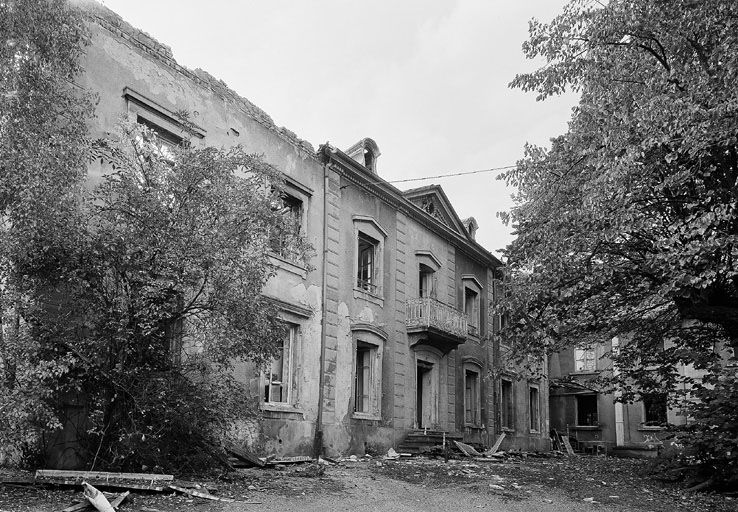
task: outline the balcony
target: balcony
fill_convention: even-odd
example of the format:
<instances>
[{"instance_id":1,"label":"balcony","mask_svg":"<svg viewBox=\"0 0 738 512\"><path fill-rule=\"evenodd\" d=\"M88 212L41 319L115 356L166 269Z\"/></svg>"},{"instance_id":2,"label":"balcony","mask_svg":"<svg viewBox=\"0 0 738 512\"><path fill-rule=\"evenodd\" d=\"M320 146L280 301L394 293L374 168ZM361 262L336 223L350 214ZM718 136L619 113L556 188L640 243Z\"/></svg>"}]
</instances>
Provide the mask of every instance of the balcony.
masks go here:
<instances>
[{"instance_id":1,"label":"balcony","mask_svg":"<svg viewBox=\"0 0 738 512\"><path fill-rule=\"evenodd\" d=\"M408 334L414 334L411 338L411 345L418 344L426 344L436 347L444 353L447 353L454 349L465 340L468 328L467 318L465 314L450 306L431 298L409 299L406 303L406 326Z\"/></svg>"}]
</instances>

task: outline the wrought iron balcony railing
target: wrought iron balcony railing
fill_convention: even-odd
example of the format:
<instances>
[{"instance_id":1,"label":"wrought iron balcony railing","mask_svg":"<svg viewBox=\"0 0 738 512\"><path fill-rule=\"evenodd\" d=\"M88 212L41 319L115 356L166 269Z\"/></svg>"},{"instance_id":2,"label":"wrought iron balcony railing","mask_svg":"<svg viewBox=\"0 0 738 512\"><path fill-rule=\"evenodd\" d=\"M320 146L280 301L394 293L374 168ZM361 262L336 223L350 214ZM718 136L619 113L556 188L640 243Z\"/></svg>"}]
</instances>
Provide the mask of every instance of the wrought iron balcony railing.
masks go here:
<instances>
[{"instance_id":1,"label":"wrought iron balcony railing","mask_svg":"<svg viewBox=\"0 0 738 512\"><path fill-rule=\"evenodd\" d=\"M450 306L432 298L417 298L406 301L406 325L408 329L427 329L431 328L459 338L465 338L467 334L468 324L467 318L465 314Z\"/></svg>"}]
</instances>

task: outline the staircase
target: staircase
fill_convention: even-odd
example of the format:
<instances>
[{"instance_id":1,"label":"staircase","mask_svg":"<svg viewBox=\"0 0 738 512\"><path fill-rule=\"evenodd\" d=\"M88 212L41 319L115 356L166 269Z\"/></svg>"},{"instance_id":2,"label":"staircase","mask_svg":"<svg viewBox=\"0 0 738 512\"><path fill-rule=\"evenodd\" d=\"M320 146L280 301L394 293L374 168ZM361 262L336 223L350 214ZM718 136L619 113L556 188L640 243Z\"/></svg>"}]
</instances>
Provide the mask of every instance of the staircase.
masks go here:
<instances>
[{"instance_id":1,"label":"staircase","mask_svg":"<svg viewBox=\"0 0 738 512\"><path fill-rule=\"evenodd\" d=\"M428 430L418 429L410 432L398 447L397 451L401 453L410 453L416 455L429 451L435 446L440 446L443 444L444 432L445 434L446 444L453 443L453 441L463 441L463 435L459 433L451 433L438 430Z\"/></svg>"}]
</instances>

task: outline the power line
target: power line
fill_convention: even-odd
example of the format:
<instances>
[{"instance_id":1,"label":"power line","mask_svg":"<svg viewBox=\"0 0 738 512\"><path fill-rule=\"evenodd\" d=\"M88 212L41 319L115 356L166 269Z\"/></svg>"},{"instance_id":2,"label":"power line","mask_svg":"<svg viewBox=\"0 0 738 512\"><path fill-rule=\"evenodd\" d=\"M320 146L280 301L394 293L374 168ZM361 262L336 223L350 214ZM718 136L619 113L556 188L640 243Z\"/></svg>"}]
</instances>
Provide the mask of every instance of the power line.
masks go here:
<instances>
[{"instance_id":1,"label":"power line","mask_svg":"<svg viewBox=\"0 0 738 512\"><path fill-rule=\"evenodd\" d=\"M401 183L417 181L440 178L459 176L493 172L510 169L517 167L516 165L509 165L500 167L470 171L445 174L431 176L414 178L410 178L399 180L395 180L389 181L386 183Z\"/></svg>"}]
</instances>

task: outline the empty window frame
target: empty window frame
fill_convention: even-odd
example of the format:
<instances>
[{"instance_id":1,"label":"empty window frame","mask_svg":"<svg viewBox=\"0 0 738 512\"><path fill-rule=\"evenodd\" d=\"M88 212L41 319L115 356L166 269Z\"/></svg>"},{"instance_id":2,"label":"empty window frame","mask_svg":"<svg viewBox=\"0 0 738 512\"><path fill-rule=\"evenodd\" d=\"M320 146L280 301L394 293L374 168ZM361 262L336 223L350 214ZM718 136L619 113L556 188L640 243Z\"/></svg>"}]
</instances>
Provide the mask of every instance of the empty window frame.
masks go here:
<instances>
[{"instance_id":1,"label":"empty window frame","mask_svg":"<svg viewBox=\"0 0 738 512\"><path fill-rule=\"evenodd\" d=\"M501 382L501 426L506 429L514 430L514 414L513 391L513 385L512 381L503 379Z\"/></svg>"},{"instance_id":2,"label":"empty window frame","mask_svg":"<svg viewBox=\"0 0 738 512\"><path fill-rule=\"evenodd\" d=\"M264 375L264 393L263 398L265 403L276 404L287 404L291 403L291 391L293 367L293 353L298 331L298 326L294 324L287 324L287 331L282 345L276 357L273 359Z\"/></svg>"},{"instance_id":3,"label":"empty window frame","mask_svg":"<svg viewBox=\"0 0 738 512\"><path fill-rule=\"evenodd\" d=\"M273 253L291 261L296 260L298 255L297 246L297 239L302 233L304 206L303 200L291 194L285 193L272 206L273 210L279 212L283 218L283 224L270 235L270 248Z\"/></svg>"},{"instance_id":4,"label":"empty window frame","mask_svg":"<svg viewBox=\"0 0 738 512\"><path fill-rule=\"evenodd\" d=\"M598 397L595 393L588 395L580 395L576 396L577 422L577 426L598 426L599 422L598 415Z\"/></svg>"},{"instance_id":5,"label":"empty window frame","mask_svg":"<svg viewBox=\"0 0 738 512\"><path fill-rule=\"evenodd\" d=\"M529 389L529 410L530 430L536 432L540 431L540 396L538 387L531 386Z\"/></svg>"},{"instance_id":6,"label":"empty window frame","mask_svg":"<svg viewBox=\"0 0 738 512\"><path fill-rule=\"evenodd\" d=\"M357 283L357 287L366 291L377 294L378 290L377 253L377 249L379 245L378 241L361 231L358 231L358 248Z\"/></svg>"},{"instance_id":7,"label":"empty window frame","mask_svg":"<svg viewBox=\"0 0 738 512\"><path fill-rule=\"evenodd\" d=\"M643 396L643 424L646 426L659 426L667 424L667 398L665 394L657 393Z\"/></svg>"},{"instance_id":8,"label":"empty window frame","mask_svg":"<svg viewBox=\"0 0 738 512\"><path fill-rule=\"evenodd\" d=\"M594 349L575 349L574 353L575 355L575 371L580 372L591 372L596 371L596 354Z\"/></svg>"},{"instance_id":9,"label":"empty window frame","mask_svg":"<svg viewBox=\"0 0 738 512\"><path fill-rule=\"evenodd\" d=\"M356 417L377 419L380 414L381 372L381 350L380 346L357 339L355 353L354 390L354 412Z\"/></svg>"},{"instance_id":10,"label":"empty window frame","mask_svg":"<svg viewBox=\"0 0 738 512\"><path fill-rule=\"evenodd\" d=\"M471 426L481 426L481 406L480 383L480 373L472 369L466 369L464 376L465 380L464 387L465 424Z\"/></svg>"},{"instance_id":11,"label":"empty window frame","mask_svg":"<svg viewBox=\"0 0 738 512\"><path fill-rule=\"evenodd\" d=\"M480 331L479 327L480 317L480 312L479 308L480 300L479 293L474 289L464 286L464 312L468 319L468 330L469 334L478 335Z\"/></svg>"},{"instance_id":12,"label":"empty window frame","mask_svg":"<svg viewBox=\"0 0 738 512\"><path fill-rule=\"evenodd\" d=\"M436 298L436 293L437 283L435 270L427 265L421 263L419 266L419 297L424 298Z\"/></svg>"}]
</instances>

